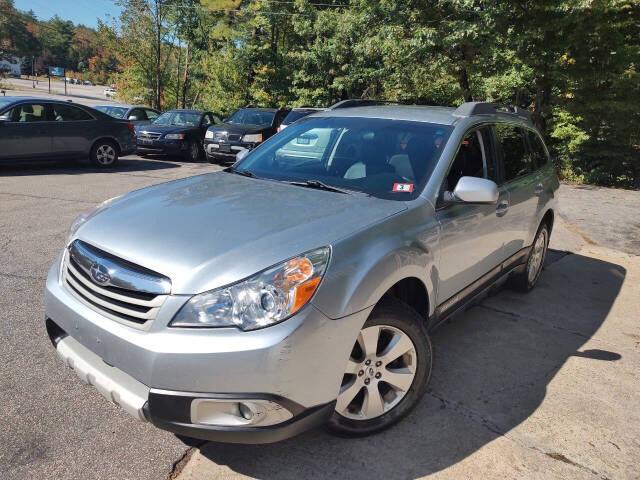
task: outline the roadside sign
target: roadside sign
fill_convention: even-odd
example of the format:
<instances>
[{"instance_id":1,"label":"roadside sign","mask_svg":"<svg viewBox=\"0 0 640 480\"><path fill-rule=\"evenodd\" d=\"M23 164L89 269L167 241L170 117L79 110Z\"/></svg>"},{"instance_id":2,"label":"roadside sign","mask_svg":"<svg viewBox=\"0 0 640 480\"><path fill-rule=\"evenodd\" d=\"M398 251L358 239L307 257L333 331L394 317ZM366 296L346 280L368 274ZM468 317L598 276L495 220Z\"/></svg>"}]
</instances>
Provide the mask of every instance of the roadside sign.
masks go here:
<instances>
[{"instance_id":1,"label":"roadside sign","mask_svg":"<svg viewBox=\"0 0 640 480\"><path fill-rule=\"evenodd\" d=\"M59 67L49 66L49 75L52 76L65 76L65 70L63 67Z\"/></svg>"}]
</instances>

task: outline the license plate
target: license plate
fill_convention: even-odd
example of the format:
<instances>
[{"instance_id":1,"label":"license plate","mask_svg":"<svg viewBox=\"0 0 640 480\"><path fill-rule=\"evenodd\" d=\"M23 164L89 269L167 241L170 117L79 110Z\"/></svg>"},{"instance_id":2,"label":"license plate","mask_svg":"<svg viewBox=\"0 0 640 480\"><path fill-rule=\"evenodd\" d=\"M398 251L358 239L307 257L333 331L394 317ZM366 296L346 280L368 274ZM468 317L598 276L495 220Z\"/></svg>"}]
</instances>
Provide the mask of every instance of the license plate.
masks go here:
<instances>
[{"instance_id":1,"label":"license plate","mask_svg":"<svg viewBox=\"0 0 640 480\"><path fill-rule=\"evenodd\" d=\"M219 147L219 151L222 152L229 153L231 150L229 145L220 144Z\"/></svg>"},{"instance_id":2,"label":"license plate","mask_svg":"<svg viewBox=\"0 0 640 480\"><path fill-rule=\"evenodd\" d=\"M153 142L153 140L149 139L138 139L138 143L146 145L151 145Z\"/></svg>"}]
</instances>

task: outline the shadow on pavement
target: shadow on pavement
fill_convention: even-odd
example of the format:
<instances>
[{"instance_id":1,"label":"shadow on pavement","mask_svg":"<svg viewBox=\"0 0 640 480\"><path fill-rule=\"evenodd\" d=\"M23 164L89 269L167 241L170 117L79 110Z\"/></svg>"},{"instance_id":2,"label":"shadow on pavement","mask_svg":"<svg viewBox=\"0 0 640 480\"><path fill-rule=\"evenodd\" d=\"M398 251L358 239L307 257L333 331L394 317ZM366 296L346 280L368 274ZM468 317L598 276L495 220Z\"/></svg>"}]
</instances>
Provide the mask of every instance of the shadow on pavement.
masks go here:
<instances>
[{"instance_id":1,"label":"shadow on pavement","mask_svg":"<svg viewBox=\"0 0 640 480\"><path fill-rule=\"evenodd\" d=\"M116 166L112 168L98 168L94 166L87 160L67 161L45 160L36 162L32 161L19 163L17 162L11 163L7 162L0 165L0 177L46 175L59 174L70 175L92 173L107 173L112 172L116 173L144 171L153 171L180 168L182 165L173 158L165 157L140 159L132 156L120 158Z\"/></svg>"},{"instance_id":2,"label":"shadow on pavement","mask_svg":"<svg viewBox=\"0 0 640 480\"><path fill-rule=\"evenodd\" d=\"M377 478L400 479L419 477L442 470L461 461L482 447L525 421L543 402L549 383L569 357L582 357L580 361L616 361L622 357L617 353L601 350L580 350L606 319L624 281L626 270L618 265L576 254L565 255L556 251L550 256L557 259L554 265L548 266L535 290L525 295L505 289L442 327L434 334L433 343L435 355L434 368L430 389L410 415L390 430L371 437L352 439L336 438L319 429L277 444L265 445L235 445L210 442L200 446L200 453L217 464L226 465L235 472L264 479L303 478Z\"/></svg>"}]
</instances>

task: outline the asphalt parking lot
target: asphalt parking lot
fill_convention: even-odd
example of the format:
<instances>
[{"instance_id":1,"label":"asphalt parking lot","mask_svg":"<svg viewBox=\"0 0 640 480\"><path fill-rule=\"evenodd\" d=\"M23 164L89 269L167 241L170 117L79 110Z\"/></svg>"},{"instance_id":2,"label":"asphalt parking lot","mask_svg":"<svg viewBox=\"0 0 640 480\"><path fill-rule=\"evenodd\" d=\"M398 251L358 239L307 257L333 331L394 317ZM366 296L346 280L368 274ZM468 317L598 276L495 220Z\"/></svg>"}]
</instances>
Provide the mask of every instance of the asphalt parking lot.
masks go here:
<instances>
[{"instance_id":1,"label":"asphalt parking lot","mask_svg":"<svg viewBox=\"0 0 640 480\"><path fill-rule=\"evenodd\" d=\"M639 224L640 192L598 191L601 198L617 198L613 203L595 202L585 209L585 191L563 185L561 215L557 219L546 269L537 288L527 296L504 289L440 329L434 337L435 366L430 391L405 421L381 435L357 440L338 439L319 429L275 445L247 446L200 443L193 446L171 434L133 420L83 383L58 359L44 331L43 287L49 266L64 244L70 222L83 210L108 198L156 183L212 171L220 168L207 164L126 157L114 171L99 171L82 164L72 167L55 164L0 166L0 394L3 434L0 440L0 469L6 478L122 479L209 478L415 478L524 478L633 479L640 473L640 332L638 317L640 290Z\"/></svg>"}]
</instances>

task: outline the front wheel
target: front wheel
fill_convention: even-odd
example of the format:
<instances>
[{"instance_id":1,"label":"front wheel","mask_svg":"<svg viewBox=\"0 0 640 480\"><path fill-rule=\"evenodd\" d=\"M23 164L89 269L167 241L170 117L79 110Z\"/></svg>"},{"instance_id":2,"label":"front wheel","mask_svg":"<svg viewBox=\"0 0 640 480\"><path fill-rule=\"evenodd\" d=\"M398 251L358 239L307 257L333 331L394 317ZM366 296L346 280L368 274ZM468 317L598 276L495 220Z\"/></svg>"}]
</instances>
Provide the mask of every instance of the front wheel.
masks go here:
<instances>
[{"instance_id":1,"label":"front wheel","mask_svg":"<svg viewBox=\"0 0 640 480\"><path fill-rule=\"evenodd\" d=\"M424 393L430 378L432 366L432 350L429 337L421 326L423 319L412 309L399 301L387 301L375 308L362 328L355 343L345 369L334 413L329 423L330 430L340 435L351 436L360 436L379 432L393 425L409 413Z\"/></svg>"},{"instance_id":2,"label":"front wheel","mask_svg":"<svg viewBox=\"0 0 640 480\"><path fill-rule=\"evenodd\" d=\"M193 140L190 140L187 146L187 150L185 154L186 160L193 162L199 161L200 157L200 148L197 142Z\"/></svg>"},{"instance_id":3,"label":"front wheel","mask_svg":"<svg viewBox=\"0 0 640 480\"><path fill-rule=\"evenodd\" d=\"M108 140L100 140L94 144L91 150L90 155L91 162L96 166L100 168L108 168L114 166L118 160L118 150L115 144Z\"/></svg>"}]
</instances>

